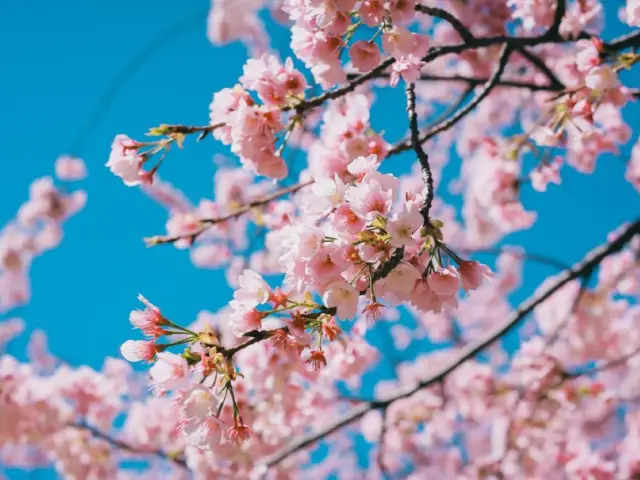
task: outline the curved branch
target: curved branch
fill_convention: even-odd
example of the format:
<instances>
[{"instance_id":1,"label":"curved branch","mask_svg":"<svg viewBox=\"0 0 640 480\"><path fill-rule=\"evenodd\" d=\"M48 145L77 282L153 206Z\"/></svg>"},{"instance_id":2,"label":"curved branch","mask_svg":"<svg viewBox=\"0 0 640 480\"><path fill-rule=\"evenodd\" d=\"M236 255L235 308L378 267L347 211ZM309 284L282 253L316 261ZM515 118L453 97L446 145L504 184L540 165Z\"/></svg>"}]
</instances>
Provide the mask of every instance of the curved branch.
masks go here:
<instances>
[{"instance_id":1,"label":"curved branch","mask_svg":"<svg viewBox=\"0 0 640 480\"><path fill-rule=\"evenodd\" d=\"M424 143L438 134L451 128L480 104L497 84L507 64L511 49L508 43L504 44L498 63L492 75L481 90L471 102L470 102L453 116L430 129L419 139L420 143ZM413 147L411 139L407 139L400 142L389 150L388 156L400 153Z\"/></svg>"},{"instance_id":2,"label":"curved branch","mask_svg":"<svg viewBox=\"0 0 640 480\"><path fill-rule=\"evenodd\" d=\"M558 78L555 74L547 65L547 64L536 55L529 51L525 48L521 48L517 50L521 55L546 76L549 81L549 86L554 90L561 90L565 88L565 86Z\"/></svg>"},{"instance_id":3,"label":"curved branch","mask_svg":"<svg viewBox=\"0 0 640 480\"><path fill-rule=\"evenodd\" d=\"M611 42L604 45L605 51L615 52L629 48L634 48L632 49L640 48L640 29L635 31L621 36L615 39Z\"/></svg>"},{"instance_id":4,"label":"curved branch","mask_svg":"<svg viewBox=\"0 0 640 480\"><path fill-rule=\"evenodd\" d=\"M450 24L460 36L463 41L470 42L476 39L469 29L458 19L450 13L440 8L421 5L416 5L414 10L444 20Z\"/></svg>"},{"instance_id":5,"label":"curved branch","mask_svg":"<svg viewBox=\"0 0 640 480\"><path fill-rule=\"evenodd\" d=\"M537 307L568 283L590 273L608 256L619 251L636 235L640 234L640 218L632 223L627 225L616 238L598 247L587 254L582 261L575 264L572 268L565 270L556 278L555 282L532 296L524 302L500 325L484 337L475 342L471 343L459 351L456 357L432 374L426 377L415 386L411 388L404 389L386 398L373 402L364 403L354 408L332 423L317 431L301 437L279 451L264 459L261 463L267 467L272 467L300 450L309 446L361 418L369 411L380 408L386 409L391 403L410 396L422 389L441 382L452 372L509 332Z\"/></svg>"}]
</instances>

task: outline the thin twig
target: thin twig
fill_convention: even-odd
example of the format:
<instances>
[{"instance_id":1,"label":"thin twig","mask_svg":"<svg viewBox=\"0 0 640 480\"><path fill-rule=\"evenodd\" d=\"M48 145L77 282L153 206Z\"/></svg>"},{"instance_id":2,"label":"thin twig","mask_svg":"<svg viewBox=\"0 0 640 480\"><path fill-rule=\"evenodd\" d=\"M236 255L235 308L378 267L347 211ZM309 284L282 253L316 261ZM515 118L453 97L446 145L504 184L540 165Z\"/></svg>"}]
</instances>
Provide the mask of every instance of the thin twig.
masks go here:
<instances>
[{"instance_id":1,"label":"thin twig","mask_svg":"<svg viewBox=\"0 0 640 480\"><path fill-rule=\"evenodd\" d=\"M530 261L541 264L551 266L559 270L566 270L571 266L552 257L535 253L523 252L507 247L499 248L475 249L460 249L459 252L466 254L477 254L500 255L504 253L509 254L526 261Z\"/></svg>"},{"instance_id":2,"label":"thin twig","mask_svg":"<svg viewBox=\"0 0 640 480\"><path fill-rule=\"evenodd\" d=\"M193 241L208 229L217 224L240 217L254 208L265 205L276 199L286 195L294 193L307 186L312 184L314 180L308 180L283 189L278 190L264 197L252 201L244 205L236 211L220 217L200 219L200 223L202 227L194 233L186 235L164 236L156 236L145 239L145 243L150 246L165 244L174 243L180 240L189 239Z\"/></svg>"},{"instance_id":3,"label":"thin twig","mask_svg":"<svg viewBox=\"0 0 640 480\"><path fill-rule=\"evenodd\" d=\"M549 88L557 91L562 90L566 87L558 78L555 74L546 64L546 63L537 56L523 47L516 50L520 53L520 54L546 76L549 81Z\"/></svg>"}]
</instances>

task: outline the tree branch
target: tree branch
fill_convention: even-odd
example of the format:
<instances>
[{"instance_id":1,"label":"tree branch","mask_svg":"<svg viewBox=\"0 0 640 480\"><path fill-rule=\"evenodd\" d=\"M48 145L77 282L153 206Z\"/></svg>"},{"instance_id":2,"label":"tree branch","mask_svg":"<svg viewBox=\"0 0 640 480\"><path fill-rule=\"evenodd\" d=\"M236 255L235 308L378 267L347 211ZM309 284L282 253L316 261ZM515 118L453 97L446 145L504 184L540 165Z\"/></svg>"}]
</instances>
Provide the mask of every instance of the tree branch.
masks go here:
<instances>
[{"instance_id":1,"label":"tree branch","mask_svg":"<svg viewBox=\"0 0 640 480\"><path fill-rule=\"evenodd\" d=\"M416 5L414 10L444 20L450 24L460 36L463 41L470 42L476 39L469 29L458 19L450 13L440 8L421 5Z\"/></svg>"},{"instance_id":2,"label":"tree branch","mask_svg":"<svg viewBox=\"0 0 640 480\"><path fill-rule=\"evenodd\" d=\"M547 66L545 62L541 60L538 56L530 52L525 48L521 48L517 51L541 72L546 76L549 81L549 87L556 91L563 90L565 86L558 78L552 70Z\"/></svg>"},{"instance_id":3,"label":"tree branch","mask_svg":"<svg viewBox=\"0 0 640 480\"><path fill-rule=\"evenodd\" d=\"M508 59L511 52L511 47L505 42L498 63L492 75L484 85L482 89L471 102L470 102L453 116L430 129L419 139L419 143L424 143L438 134L451 128L474 109L484 100L499 81L502 74L508 62ZM400 142L389 150L388 156L400 153L411 148L413 143L411 139L407 139Z\"/></svg>"},{"instance_id":4,"label":"tree branch","mask_svg":"<svg viewBox=\"0 0 640 480\"><path fill-rule=\"evenodd\" d=\"M460 253L470 254L477 253L479 254L498 255L505 253L510 254L521 259L553 267L559 270L565 270L571 268L570 266L552 257L535 253L523 252L507 247L501 248L473 249L459 249Z\"/></svg>"},{"instance_id":5,"label":"tree branch","mask_svg":"<svg viewBox=\"0 0 640 480\"><path fill-rule=\"evenodd\" d=\"M309 180L276 191L264 197L252 201L244 205L237 210L221 217L200 219L202 226L199 230L194 233L187 235L163 236L156 236L144 239L147 246L153 246L163 244L174 243L177 241L189 238L193 241L200 235L209 228L215 225L241 216L256 207L267 204L274 200L286 195L294 193L307 186L311 185L315 181Z\"/></svg>"},{"instance_id":6,"label":"tree branch","mask_svg":"<svg viewBox=\"0 0 640 480\"><path fill-rule=\"evenodd\" d=\"M640 29L635 31L621 36L615 39L611 42L604 45L605 51L615 52L629 48L634 48L632 49L640 48Z\"/></svg>"},{"instance_id":7,"label":"tree branch","mask_svg":"<svg viewBox=\"0 0 640 480\"><path fill-rule=\"evenodd\" d=\"M424 185L424 201L423 206L419 209L423 219L423 223L425 227L429 226L429 212L433 201L434 193L434 188L433 177L427 153L423 150L419 137L419 133L416 108L415 89L415 85L411 83L406 86L407 107L407 111L409 118L411 142L412 147L416 153L421 167L422 178Z\"/></svg>"},{"instance_id":8,"label":"tree branch","mask_svg":"<svg viewBox=\"0 0 640 480\"><path fill-rule=\"evenodd\" d=\"M640 218L632 223L625 226L619 236L589 252L582 261L558 275L554 283L530 297L524 302L500 325L484 337L472 343L461 349L456 357L432 374L426 377L415 386L411 388L404 389L386 398L372 402L364 403L352 409L334 422L319 430L301 437L279 451L264 459L261 463L268 467L272 467L300 450L309 446L361 418L369 411L379 408L386 408L393 402L410 396L422 389L443 381L448 375L513 329L523 319L537 307L568 283L592 271L608 256L621 250L635 235L640 234Z\"/></svg>"}]
</instances>

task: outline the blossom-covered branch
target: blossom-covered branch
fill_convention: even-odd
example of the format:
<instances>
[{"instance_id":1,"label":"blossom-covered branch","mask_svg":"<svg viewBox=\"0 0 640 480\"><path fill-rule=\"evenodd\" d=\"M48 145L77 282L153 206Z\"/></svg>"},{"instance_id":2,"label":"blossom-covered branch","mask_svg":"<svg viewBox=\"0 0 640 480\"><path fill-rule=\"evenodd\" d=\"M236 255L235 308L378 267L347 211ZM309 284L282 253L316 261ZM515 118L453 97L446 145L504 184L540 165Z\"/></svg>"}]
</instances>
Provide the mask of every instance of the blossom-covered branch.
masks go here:
<instances>
[{"instance_id":1,"label":"blossom-covered branch","mask_svg":"<svg viewBox=\"0 0 640 480\"><path fill-rule=\"evenodd\" d=\"M540 291L525 301L507 318L495 329L479 340L466 346L459 351L456 356L435 371L419 381L415 386L398 392L394 392L386 398L363 404L351 410L332 423L319 430L299 438L285 448L271 456L267 457L263 462L267 467L272 467L298 451L310 446L340 429L361 418L369 411L380 408L385 409L394 402L412 395L420 390L442 381L445 377L496 341L508 333L539 305L545 301L569 282L588 274L602 262L607 257L619 251L636 236L640 234L640 219L624 227L620 234L614 239L589 252L582 261L578 263L558 276L555 282Z\"/></svg>"}]
</instances>

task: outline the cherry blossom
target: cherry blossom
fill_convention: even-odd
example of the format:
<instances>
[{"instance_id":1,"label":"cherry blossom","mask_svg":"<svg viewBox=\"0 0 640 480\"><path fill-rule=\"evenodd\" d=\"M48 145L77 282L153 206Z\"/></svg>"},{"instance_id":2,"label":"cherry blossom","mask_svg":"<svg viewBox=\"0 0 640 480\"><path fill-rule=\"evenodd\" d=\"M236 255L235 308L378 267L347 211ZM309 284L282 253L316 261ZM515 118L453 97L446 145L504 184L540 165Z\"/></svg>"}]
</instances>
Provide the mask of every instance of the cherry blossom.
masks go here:
<instances>
[{"instance_id":1,"label":"cherry blossom","mask_svg":"<svg viewBox=\"0 0 640 480\"><path fill-rule=\"evenodd\" d=\"M598 231L599 222L584 226L585 237L601 239L592 251L576 252L573 264L516 246L522 231L545 226L536 206L571 186L566 174L597 175L600 196L611 187L596 165L614 154L627 163L616 173L640 193L640 148L628 104L639 95L626 71L637 68L638 31L615 39L600 0L485 0L478 2L391 0L211 0L206 35L216 47L239 40L249 48L239 78L212 93L210 105L203 104L204 125L158 124L140 141L120 133L114 138L106 167L127 186L137 186L167 213L159 234L145 239L150 248L175 248L198 268L223 269L231 293L209 310L185 319L162 294L121 315L134 327L101 368L73 365L49 352L46 334L33 331L24 362L3 350L31 324L22 314L0 321L0 461L9 468L53 467L62 478L383 478L571 478L626 479L639 475L640 313L639 221L633 216L611 232ZM70 188L88 176L82 159L64 155L54 162L55 177L35 178L24 202L0 233L0 311L7 312L30 301L30 276L39 256L60 245L67 221L76 221L88 199L84 190ZM191 151L192 141L226 146L228 158L216 155L211 192L195 199L157 173L181 149ZM640 26L638 1L628 0L619 14L628 27ZM283 50L268 37L277 28L290 35L291 58L279 58ZM386 96L403 97L407 106L386 105ZM622 204L611 218L628 215L631 207ZM179 167L197 172L196 157ZM553 244L564 242L560 234L549 232ZM533 277L527 264L540 263Z\"/></svg>"}]
</instances>

